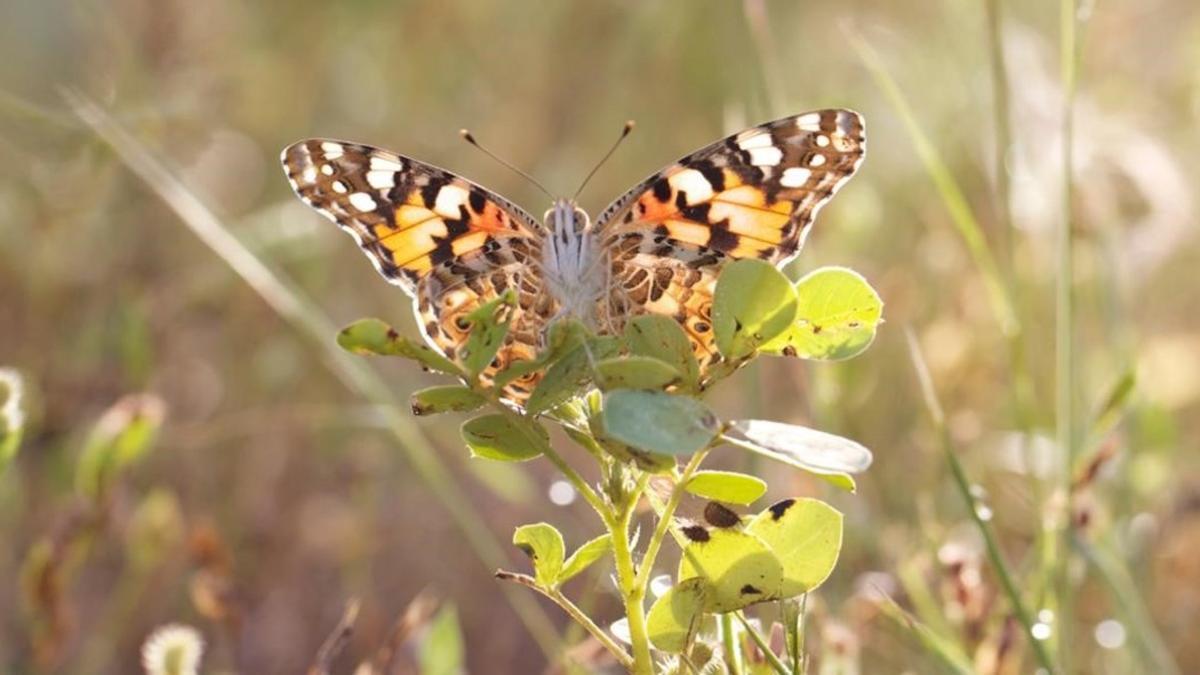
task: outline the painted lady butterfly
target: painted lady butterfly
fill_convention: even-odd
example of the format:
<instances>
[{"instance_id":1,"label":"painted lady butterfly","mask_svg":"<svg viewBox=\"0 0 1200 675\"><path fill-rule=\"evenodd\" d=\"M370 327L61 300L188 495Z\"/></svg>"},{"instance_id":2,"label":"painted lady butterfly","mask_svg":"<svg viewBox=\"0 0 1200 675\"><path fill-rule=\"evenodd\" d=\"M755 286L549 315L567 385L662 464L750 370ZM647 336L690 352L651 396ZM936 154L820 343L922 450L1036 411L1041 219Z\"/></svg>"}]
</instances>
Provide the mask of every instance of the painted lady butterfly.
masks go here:
<instances>
[{"instance_id":1,"label":"painted lady butterfly","mask_svg":"<svg viewBox=\"0 0 1200 675\"><path fill-rule=\"evenodd\" d=\"M504 198L445 170L370 146L323 139L303 140L283 150L282 162L292 187L303 201L339 225L353 237L382 275L414 297L418 320L427 341L453 360L467 338L466 315L508 289L516 289L518 301L511 318L510 333L484 378L516 361L534 358L552 319L569 314L600 332L619 333L627 317L650 312L675 318L688 334L702 371L720 358L713 341L710 313L716 278L726 261L753 257L781 265L796 256L818 211L857 170L865 156L865 125L859 113L830 108L780 119L738 133L693 153L646 179L606 208L594 224L572 199L556 199L541 223ZM537 384L537 374L506 386L506 397L520 404Z\"/></svg>"}]
</instances>

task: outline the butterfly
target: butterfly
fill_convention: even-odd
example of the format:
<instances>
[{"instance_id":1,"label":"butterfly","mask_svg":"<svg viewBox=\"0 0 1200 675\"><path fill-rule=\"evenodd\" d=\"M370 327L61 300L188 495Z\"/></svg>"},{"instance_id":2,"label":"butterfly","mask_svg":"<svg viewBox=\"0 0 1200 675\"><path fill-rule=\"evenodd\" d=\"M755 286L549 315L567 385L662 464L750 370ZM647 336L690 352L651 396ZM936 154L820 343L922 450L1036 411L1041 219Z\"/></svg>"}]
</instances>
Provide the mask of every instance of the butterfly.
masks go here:
<instances>
[{"instance_id":1,"label":"butterfly","mask_svg":"<svg viewBox=\"0 0 1200 675\"><path fill-rule=\"evenodd\" d=\"M628 318L647 313L673 317L685 331L703 373L721 358L714 344L711 314L716 279L725 263L753 257L782 266L797 255L818 212L858 169L865 155L865 126L860 114L846 109L825 109L782 118L744 130L694 152L645 179L605 208L593 223L572 199L555 199L541 222L508 200L446 170L372 146L326 139L305 139L286 148L280 157L289 182L300 199L349 233L386 280L401 287L414 301L418 323L427 342L451 360L462 354L473 310L511 290L516 294L508 336L482 377L486 380L516 361L534 359L545 341L547 328L555 319L570 315L599 333L619 334ZM505 386L504 397L518 405L528 398L541 377L534 372Z\"/></svg>"}]
</instances>

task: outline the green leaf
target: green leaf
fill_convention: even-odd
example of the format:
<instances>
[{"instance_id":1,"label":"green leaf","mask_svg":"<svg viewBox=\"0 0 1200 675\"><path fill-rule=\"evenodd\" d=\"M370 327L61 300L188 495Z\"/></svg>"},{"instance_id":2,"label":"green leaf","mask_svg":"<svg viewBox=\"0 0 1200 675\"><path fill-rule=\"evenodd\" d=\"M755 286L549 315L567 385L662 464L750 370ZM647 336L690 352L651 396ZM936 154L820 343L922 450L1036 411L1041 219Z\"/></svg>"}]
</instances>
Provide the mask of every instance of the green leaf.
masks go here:
<instances>
[{"instance_id":1,"label":"green leaf","mask_svg":"<svg viewBox=\"0 0 1200 675\"><path fill-rule=\"evenodd\" d=\"M861 275L847 268L835 267L824 267L810 273L797 282L795 288L799 301L795 322L788 331L764 345L763 352L798 356L806 359L834 361L848 359L866 350L874 340L877 328L881 322L883 304L877 293Z\"/></svg>"},{"instance_id":2,"label":"green leaf","mask_svg":"<svg viewBox=\"0 0 1200 675\"><path fill-rule=\"evenodd\" d=\"M100 499L106 495L114 482L122 472L142 458L152 446L165 416L165 404L157 397L147 394L125 396L104 413L93 428L76 465L75 483L79 492L93 499Z\"/></svg>"},{"instance_id":3,"label":"green leaf","mask_svg":"<svg viewBox=\"0 0 1200 675\"><path fill-rule=\"evenodd\" d=\"M797 294L789 279L771 264L755 259L742 259L729 264L720 274L714 296L712 315L716 345L723 356L734 362L742 360L788 329L795 319L797 310Z\"/></svg>"},{"instance_id":4,"label":"green leaf","mask_svg":"<svg viewBox=\"0 0 1200 675\"><path fill-rule=\"evenodd\" d=\"M619 340L610 336L600 336L587 340L573 349L552 365L527 402L526 409L530 414L536 414L554 408L584 391L592 376L592 364L615 355L619 348Z\"/></svg>"},{"instance_id":5,"label":"green leaf","mask_svg":"<svg viewBox=\"0 0 1200 675\"><path fill-rule=\"evenodd\" d=\"M449 603L444 605L431 622L419 649L419 662L421 675L460 675L465 672L464 659L464 642L455 606Z\"/></svg>"},{"instance_id":6,"label":"green leaf","mask_svg":"<svg viewBox=\"0 0 1200 675\"><path fill-rule=\"evenodd\" d=\"M627 322L624 332L624 337L626 345L632 355L652 357L671 365L683 378L680 384L691 390L697 388L700 375L699 368L689 339L681 326L675 319L660 315L648 314L632 318Z\"/></svg>"},{"instance_id":7,"label":"green leaf","mask_svg":"<svg viewBox=\"0 0 1200 675\"><path fill-rule=\"evenodd\" d=\"M717 418L703 403L692 398L665 393L620 389L605 394L602 426L605 435L625 444L650 452L668 455L689 455L707 446L716 435L719 425Z\"/></svg>"},{"instance_id":8,"label":"green leaf","mask_svg":"<svg viewBox=\"0 0 1200 675\"><path fill-rule=\"evenodd\" d=\"M780 501L754 517L746 528L748 533L758 536L775 554L783 564L783 579L777 597L788 598L808 592L822 583L834 569L839 555L842 541L843 518L841 513L819 500L804 498Z\"/></svg>"},{"instance_id":9,"label":"green leaf","mask_svg":"<svg viewBox=\"0 0 1200 675\"><path fill-rule=\"evenodd\" d=\"M677 576L681 580L703 578L706 583L703 607L708 612L721 613L738 610L758 602L777 598L783 581L783 565L776 555L759 537L737 528L721 528L693 525L683 530L690 541L685 547Z\"/></svg>"},{"instance_id":10,"label":"green leaf","mask_svg":"<svg viewBox=\"0 0 1200 675\"><path fill-rule=\"evenodd\" d=\"M532 360L517 360L495 375L494 384L495 389L502 389L510 383L545 368L581 344L587 335L587 330L582 323L574 319L564 318L551 324L548 333L547 346Z\"/></svg>"},{"instance_id":11,"label":"green leaf","mask_svg":"<svg viewBox=\"0 0 1200 675\"><path fill-rule=\"evenodd\" d=\"M604 534L593 539L580 546L565 562L561 572L558 576L557 583L562 584L583 571L603 556L611 547L611 538L609 534Z\"/></svg>"},{"instance_id":12,"label":"green leaf","mask_svg":"<svg viewBox=\"0 0 1200 675\"><path fill-rule=\"evenodd\" d=\"M685 486L686 491L698 496L717 501L742 505L748 505L761 497L767 490L767 483L756 477L739 472L713 471L697 471Z\"/></svg>"},{"instance_id":13,"label":"green leaf","mask_svg":"<svg viewBox=\"0 0 1200 675\"><path fill-rule=\"evenodd\" d=\"M351 353L362 355L399 356L417 361L427 368L434 371L462 377L464 373L456 364L427 346L415 342L400 335L388 324L378 319L369 318L359 320L343 328L337 336L338 345Z\"/></svg>"},{"instance_id":14,"label":"green leaf","mask_svg":"<svg viewBox=\"0 0 1200 675\"><path fill-rule=\"evenodd\" d=\"M730 424L724 438L739 447L814 474L840 488L853 492L855 488L854 480L848 474L865 471L872 462L871 451L854 441L842 437L800 426L762 420L739 420Z\"/></svg>"},{"instance_id":15,"label":"green leaf","mask_svg":"<svg viewBox=\"0 0 1200 675\"><path fill-rule=\"evenodd\" d=\"M0 368L0 475L2 475L17 453L24 430L24 415L22 407L23 391L23 382L17 370L6 368Z\"/></svg>"},{"instance_id":16,"label":"green leaf","mask_svg":"<svg viewBox=\"0 0 1200 675\"><path fill-rule=\"evenodd\" d=\"M469 327L468 338L461 351L460 358L473 380L490 365L509 332L512 308L516 303L516 293L510 288L505 294L475 309L465 317Z\"/></svg>"},{"instance_id":17,"label":"green leaf","mask_svg":"<svg viewBox=\"0 0 1200 675\"><path fill-rule=\"evenodd\" d=\"M498 413L480 416L467 421L461 426L461 435L471 451L472 456L501 461L524 461L540 456L548 442L548 435L541 426L527 420Z\"/></svg>"},{"instance_id":18,"label":"green leaf","mask_svg":"<svg viewBox=\"0 0 1200 675\"><path fill-rule=\"evenodd\" d=\"M605 390L623 388L628 389L661 390L680 381L681 373L669 364L656 358L636 355L606 359L597 363L595 369L601 388Z\"/></svg>"},{"instance_id":19,"label":"green leaf","mask_svg":"<svg viewBox=\"0 0 1200 675\"><path fill-rule=\"evenodd\" d=\"M1091 433L1096 437L1105 435L1116 425L1127 405L1130 397L1135 390L1137 382L1136 369L1131 367L1115 382L1094 416Z\"/></svg>"},{"instance_id":20,"label":"green leaf","mask_svg":"<svg viewBox=\"0 0 1200 675\"><path fill-rule=\"evenodd\" d=\"M517 527L513 537L513 544L519 548L531 559L538 584L547 589L556 587L563 569L565 550L564 540L560 532L551 525L543 522Z\"/></svg>"},{"instance_id":21,"label":"green leaf","mask_svg":"<svg viewBox=\"0 0 1200 675\"><path fill-rule=\"evenodd\" d=\"M459 412L470 412L483 406L487 401L484 397L467 387L459 385L447 385L427 388L413 393L410 398L411 408L414 415L420 416L454 411Z\"/></svg>"},{"instance_id":22,"label":"green leaf","mask_svg":"<svg viewBox=\"0 0 1200 675\"><path fill-rule=\"evenodd\" d=\"M657 599L648 612L646 620L648 636L656 649L671 653L683 653L696 633L703 616L707 586L703 578L692 578L675 585Z\"/></svg>"}]
</instances>

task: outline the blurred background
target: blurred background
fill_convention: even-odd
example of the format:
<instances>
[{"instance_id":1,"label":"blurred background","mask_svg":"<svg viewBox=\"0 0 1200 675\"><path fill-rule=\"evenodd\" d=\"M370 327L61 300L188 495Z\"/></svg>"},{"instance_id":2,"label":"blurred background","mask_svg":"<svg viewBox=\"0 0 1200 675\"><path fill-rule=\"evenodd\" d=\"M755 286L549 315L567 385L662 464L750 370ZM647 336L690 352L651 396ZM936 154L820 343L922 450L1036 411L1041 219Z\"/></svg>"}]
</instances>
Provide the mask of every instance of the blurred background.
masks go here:
<instances>
[{"instance_id":1,"label":"blurred background","mask_svg":"<svg viewBox=\"0 0 1200 675\"><path fill-rule=\"evenodd\" d=\"M535 672L562 667L554 644L582 640L555 607L527 597L522 620L491 571L528 565L508 543L514 525L548 519L576 546L600 530L543 461L513 466L470 460L457 435L458 418L412 419L403 404L412 390L438 381L408 363L335 356L330 349L338 325L376 315L415 335L408 298L383 281L344 235L293 197L276 158L285 144L311 136L351 139L392 149L462 173L541 215L545 196L457 138L460 126L561 194L572 190L630 117L639 126L580 199L593 214L638 180L687 152L752 123L823 106L854 107L868 119L869 153L863 169L824 212L790 274L841 264L862 272L884 297L886 322L869 352L845 364L761 359L711 395L720 415L791 421L852 437L876 452L854 495L724 449L712 465L761 471L774 496L818 495L848 516L841 564L810 604L813 663L876 672L931 672L943 662L932 646L880 605L881 590L982 672L1033 672L1033 662L953 483L939 430L924 403L904 333L913 331L944 407L947 436L968 472L1039 627L1076 673L1197 672L1200 607L1200 339L1195 188L1200 172L1200 5L1184 0L1086 4L1078 15L1079 64L1072 143L1073 189L1063 187L1064 122L1059 5L1037 1L792 3L759 0L343 2L9 1L0 8L0 363L23 378L24 439L0 480L0 671L40 673L135 673L143 639L161 623L188 622L206 637L204 672L289 673L306 670L352 597L362 600L356 629L332 670L347 673L387 643L395 620L420 592L456 610L469 672ZM1056 435L1056 313L1064 198L1072 206L1074 451ZM254 266L199 239L175 210L192 197L212 211L210 243L229 233L283 281L272 304L234 271ZM605 568L568 588L605 623L621 613ZM162 162L190 191L164 199L122 161L144 152ZM128 135L101 139L66 98L102 109ZM428 629L417 610L398 670L412 667ZM1071 544L1056 534L1070 517Z\"/></svg>"}]
</instances>

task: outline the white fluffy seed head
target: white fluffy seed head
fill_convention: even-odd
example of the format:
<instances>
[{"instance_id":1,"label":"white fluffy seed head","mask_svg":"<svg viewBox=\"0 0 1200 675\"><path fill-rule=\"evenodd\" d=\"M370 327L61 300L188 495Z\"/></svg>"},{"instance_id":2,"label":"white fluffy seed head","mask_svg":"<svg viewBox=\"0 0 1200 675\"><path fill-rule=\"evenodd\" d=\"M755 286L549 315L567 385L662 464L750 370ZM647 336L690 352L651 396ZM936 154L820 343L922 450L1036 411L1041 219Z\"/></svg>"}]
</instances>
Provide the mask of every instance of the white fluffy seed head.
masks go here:
<instances>
[{"instance_id":1,"label":"white fluffy seed head","mask_svg":"<svg viewBox=\"0 0 1200 675\"><path fill-rule=\"evenodd\" d=\"M190 626L178 624L168 624L159 627L148 636L142 647L142 663L148 675L197 675L204 647L204 641L199 632Z\"/></svg>"}]
</instances>

